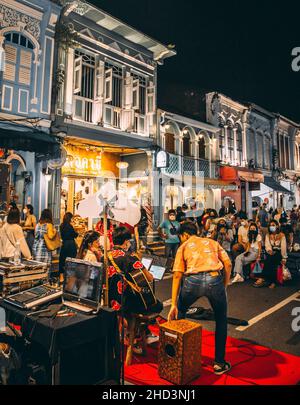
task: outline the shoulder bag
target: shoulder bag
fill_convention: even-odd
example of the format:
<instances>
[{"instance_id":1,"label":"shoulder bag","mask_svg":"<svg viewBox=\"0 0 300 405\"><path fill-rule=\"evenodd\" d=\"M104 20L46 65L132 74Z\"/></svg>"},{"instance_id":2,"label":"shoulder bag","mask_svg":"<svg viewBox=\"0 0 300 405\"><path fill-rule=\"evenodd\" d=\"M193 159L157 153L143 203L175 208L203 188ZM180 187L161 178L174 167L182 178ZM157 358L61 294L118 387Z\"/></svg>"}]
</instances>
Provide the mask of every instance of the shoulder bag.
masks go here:
<instances>
[{"instance_id":1,"label":"shoulder bag","mask_svg":"<svg viewBox=\"0 0 300 405\"><path fill-rule=\"evenodd\" d=\"M50 224L47 227L47 233L44 234L44 238L46 246L49 251L54 251L61 247L61 241L60 236L58 231L56 231L55 237L52 239L49 238L48 233L48 227ZM52 224L51 226L53 226Z\"/></svg>"}]
</instances>

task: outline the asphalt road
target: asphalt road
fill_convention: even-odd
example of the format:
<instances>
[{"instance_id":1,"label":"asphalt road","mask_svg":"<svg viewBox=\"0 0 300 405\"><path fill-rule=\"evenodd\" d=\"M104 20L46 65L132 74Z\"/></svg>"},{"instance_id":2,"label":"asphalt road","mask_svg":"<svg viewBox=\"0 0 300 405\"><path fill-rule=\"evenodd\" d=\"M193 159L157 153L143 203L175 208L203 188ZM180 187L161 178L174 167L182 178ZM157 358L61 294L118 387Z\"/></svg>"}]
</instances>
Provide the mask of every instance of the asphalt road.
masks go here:
<instances>
[{"instance_id":1,"label":"asphalt road","mask_svg":"<svg viewBox=\"0 0 300 405\"><path fill-rule=\"evenodd\" d=\"M278 287L273 290L266 288L257 289L252 287L253 281L247 281L243 283L236 284L229 286L227 291L228 299L228 316L249 321L254 318L262 314L263 317L244 331L237 330L237 326L229 325L228 330L228 335L240 339L249 340L256 343L273 349L300 356L300 332L294 332L292 328L292 322L294 318L292 315L293 308L298 307L300 312L300 281L289 282L292 284L286 286ZM166 317L170 308L170 303L172 284L172 275L167 274L163 281L156 282L156 295L166 305L162 313L162 317ZM216 324L212 321L202 321L196 321L201 323L205 329L213 331ZM208 309L210 306L206 298L201 298L192 306L200 306ZM271 310L275 311L269 314L264 312ZM300 319L298 323L300 326Z\"/></svg>"}]
</instances>

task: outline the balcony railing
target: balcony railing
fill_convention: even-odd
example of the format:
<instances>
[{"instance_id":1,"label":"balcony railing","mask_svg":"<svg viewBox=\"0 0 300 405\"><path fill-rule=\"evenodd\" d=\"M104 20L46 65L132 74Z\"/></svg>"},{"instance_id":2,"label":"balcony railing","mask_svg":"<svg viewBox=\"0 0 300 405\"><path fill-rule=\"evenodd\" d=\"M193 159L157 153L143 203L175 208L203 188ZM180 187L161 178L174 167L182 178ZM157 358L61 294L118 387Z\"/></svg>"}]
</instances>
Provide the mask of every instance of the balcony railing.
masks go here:
<instances>
[{"instance_id":1,"label":"balcony railing","mask_svg":"<svg viewBox=\"0 0 300 405\"><path fill-rule=\"evenodd\" d=\"M179 175L181 174L180 165L180 156L170 154L169 157L169 167L165 169L165 172L168 174L172 174Z\"/></svg>"},{"instance_id":2,"label":"balcony railing","mask_svg":"<svg viewBox=\"0 0 300 405\"><path fill-rule=\"evenodd\" d=\"M179 155L169 154L169 167L162 170L167 174L182 175L191 176L195 176L197 172L203 172L205 178L210 178L208 177L214 178L218 177L217 174L217 166L215 162L211 162L205 159L196 159L178 156Z\"/></svg>"},{"instance_id":3,"label":"balcony railing","mask_svg":"<svg viewBox=\"0 0 300 405\"><path fill-rule=\"evenodd\" d=\"M200 159L196 162L198 162L198 168L197 170L204 173L204 177L207 178L211 177L210 170L210 162L208 160L204 159Z\"/></svg>"}]
</instances>

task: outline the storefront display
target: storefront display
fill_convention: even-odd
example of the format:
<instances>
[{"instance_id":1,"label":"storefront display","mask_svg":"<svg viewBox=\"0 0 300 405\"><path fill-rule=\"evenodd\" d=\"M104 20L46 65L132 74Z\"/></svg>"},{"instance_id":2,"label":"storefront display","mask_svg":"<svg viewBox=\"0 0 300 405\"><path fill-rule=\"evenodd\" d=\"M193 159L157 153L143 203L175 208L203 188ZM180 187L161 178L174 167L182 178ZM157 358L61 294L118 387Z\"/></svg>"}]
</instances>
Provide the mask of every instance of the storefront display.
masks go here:
<instances>
[{"instance_id":1,"label":"storefront display","mask_svg":"<svg viewBox=\"0 0 300 405\"><path fill-rule=\"evenodd\" d=\"M103 148L95 147L81 146L70 144L66 144L65 148L67 152L67 157L66 162L62 169L61 209L61 220L66 212L72 212L75 216L75 228L79 234L84 233L87 229L91 229L93 225L97 222L98 218L92 218L84 219L77 216L77 212L79 203L96 193L104 183L104 178L118 177L118 171L116 164L119 160L118 155L101 151Z\"/></svg>"}]
</instances>

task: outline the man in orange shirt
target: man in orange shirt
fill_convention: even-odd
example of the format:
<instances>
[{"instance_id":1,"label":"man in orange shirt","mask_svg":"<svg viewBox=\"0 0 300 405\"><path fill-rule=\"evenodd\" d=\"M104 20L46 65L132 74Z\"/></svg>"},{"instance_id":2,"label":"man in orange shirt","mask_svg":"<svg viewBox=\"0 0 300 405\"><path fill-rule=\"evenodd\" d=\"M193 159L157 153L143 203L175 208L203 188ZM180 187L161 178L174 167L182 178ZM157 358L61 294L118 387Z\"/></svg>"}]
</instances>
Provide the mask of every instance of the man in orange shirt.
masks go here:
<instances>
[{"instance_id":1,"label":"man in orange shirt","mask_svg":"<svg viewBox=\"0 0 300 405\"><path fill-rule=\"evenodd\" d=\"M187 311L199 298L206 296L210 303L214 312L216 322L215 353L215 357L214 370L215 374L220 375L230 370L231 366L225 359L225 351L227 336L227 301L226 288L229 284L232 266L229 258L225 250L221 247L219 243L211 239L198 237L196 224L186 222L181 225L179 232L179 236L182 244L178 250L173 269L172 305L168 317L169 320L180 319L184 319Z\"/></svg>"}]
</instances>

